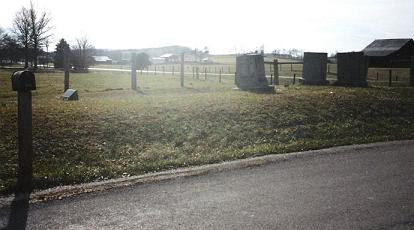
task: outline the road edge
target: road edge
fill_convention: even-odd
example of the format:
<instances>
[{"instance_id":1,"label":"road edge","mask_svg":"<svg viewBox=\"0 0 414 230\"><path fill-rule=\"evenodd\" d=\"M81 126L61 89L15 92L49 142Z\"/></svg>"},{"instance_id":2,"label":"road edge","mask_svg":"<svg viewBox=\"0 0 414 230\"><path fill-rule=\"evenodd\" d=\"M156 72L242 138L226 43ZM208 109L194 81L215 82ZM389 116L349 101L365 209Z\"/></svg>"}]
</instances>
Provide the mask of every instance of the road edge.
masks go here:
<instances>
[{"instance_id":1,"label":"road edge","mask_svg":"<svg viewBox=\"0 0 414 230\"><path fill-rule=\"evenodd\" d=\"M60 199L74 196L86 193L105 191L111 189L147 183L152 183L186 177L203 175L207 174L233 170L251 167L255 167L267 164L307 158L345 153L373 148L391 147L396 145L407 144L414 144L414 140L400 140L402 141L379 142L375 143L352 145L332 147L323 149L289 153L267 155L243 159L212 164L182 168L135 176L107 180L82 184L56 187L35 192L30 195L30 203L35 203L43 201ZM0 208L10 205L15 195L0 197Z\"/></svg>"}]
</instances>

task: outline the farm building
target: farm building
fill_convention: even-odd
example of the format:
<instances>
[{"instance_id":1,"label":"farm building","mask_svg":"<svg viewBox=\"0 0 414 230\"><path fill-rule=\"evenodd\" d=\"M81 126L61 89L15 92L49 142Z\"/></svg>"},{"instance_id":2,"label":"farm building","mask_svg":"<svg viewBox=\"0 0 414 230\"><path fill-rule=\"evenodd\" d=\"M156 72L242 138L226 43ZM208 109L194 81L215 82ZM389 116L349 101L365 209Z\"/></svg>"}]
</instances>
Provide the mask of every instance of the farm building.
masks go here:
<instances>
[{"instance_id":1,"label":"farm building","mask_svg":"<svg viewBox=\"0 0 414 230\"><path fill-rule=\"evenodd\" d=\"M93 59L95 64L112 64L112 59L111 59L107 56L92 56Z\"/></svg>"},{"instance_id":2,"label":"farm building","mask_svg":"<svg viewBox=\"0 0 414 230\"><path fill-rule=\"evenodd\" d=\"M370 44L362 51L368 58L369 63L369 67L390 68L408 68L410 65L410 60L413 55L414 57L414 43L413 39L380 39L376 40Z\"/></svg>"},{"instance_id":3,"label":"farm building","mask_svg":"<svg viewBox=\"0 0 414 230\"><path fill-rule=\"evenodd\" d=\"M164 60L164 62L178 62L179 58L177 55L169 53L165 54L164 54L159 57L160 58Z\"/></svg>"}]
</instances>

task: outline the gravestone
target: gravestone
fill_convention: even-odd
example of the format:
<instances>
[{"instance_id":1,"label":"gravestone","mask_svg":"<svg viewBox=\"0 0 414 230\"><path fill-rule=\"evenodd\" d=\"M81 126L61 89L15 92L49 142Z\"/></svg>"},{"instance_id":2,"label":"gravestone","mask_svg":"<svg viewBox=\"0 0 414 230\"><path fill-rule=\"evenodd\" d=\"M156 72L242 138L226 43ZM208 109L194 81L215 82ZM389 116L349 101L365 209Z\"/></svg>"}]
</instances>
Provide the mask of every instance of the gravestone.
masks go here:
<instances>
[{"instance_id":1,"label":"gravestone","mask_svg":"<svg viewBox=\"0 0 414 230\"><path fill-rule=\"evenodd\" d=\"M368 86L367 77L367 57L361 52L351 52L347 53L337 53L337 81L335 85L345 86L366 87Z\"/></svg>"},{"instance_id":2,"label":"gravestone","mask_svg":"<svg viewBox=\"0 0 414 230\"><path fill-rule=\"evenodd\" d=\"M269 86L267 79L265 75L264 59L262 55L258 54L247 54L241 55L236 57L236 70L235 83L238 88L242 90L248 90L265 92L269 92L274 91L273 87Z\"/></svg>"},{"instance_id":3,"label":"gravestone","mask_svg":"<svg viewBox=\"0 0 414 230\"><path fill-rule=\"evenodd\" d=\"M327 53L321 53L306 52L304 53L303 66L303 84L312 85L325 85L329 83L330 82L326 80L327 62Z\"/></svg>"},{"instance_id":4,"label":"gravestone","mask_svg":"<svg viewBox=\"0 0 414 230\"><path fill-rule=\"evenodd\" d=\"M133 90L137 90L137 74L136 70L137 66L137 58L136 53L132 53L131 56L131 89ZM142 69L140 70L142 71ZM140 73L142 74L142 72Z\"/></svg>"},{"instance_id":5,"label":"gravestone","mask_svg":"<svg viewBox=\"0 0 414 230\"><path fill-rule=\"evenodd\" d=\"M71 89L67 89L69 90L66 90L63 96L63 100L78 100L78 95L77 90Z\"/></svg>"}]
</instances>

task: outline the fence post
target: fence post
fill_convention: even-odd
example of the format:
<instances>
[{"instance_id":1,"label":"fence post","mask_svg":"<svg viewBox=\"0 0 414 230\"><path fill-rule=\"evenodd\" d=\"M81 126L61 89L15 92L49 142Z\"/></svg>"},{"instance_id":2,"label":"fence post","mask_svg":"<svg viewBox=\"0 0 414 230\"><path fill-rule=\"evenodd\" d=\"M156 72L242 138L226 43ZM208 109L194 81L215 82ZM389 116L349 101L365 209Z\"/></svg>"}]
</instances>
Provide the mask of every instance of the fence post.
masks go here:
<instances>
[{"instance_id":1,"label":"fence post","mask_svg":"<svg viewBox=\"0 0 414 230\"><path fill-rule=\"evenodd\" d=\"M199 66L196 66L196 78L199 79Z\"/></svg>"},{"instance_id":2,"label":"fence post","mask_svg":"<svg viewBox=\"0 0 414 230\"><path fill-rule=\"evenodd\" d=\"M65 93L68 88L69 90L69 49L67 48L65 48L64 53L64 91Z\"/></svg>"},{"instance_id":3,"label":"fence post","mask_svg":"<svg viewBox=\"0 0 414 230\"><path fill-rule=\"evenodd\" d=\"M223 82L222 81L222 71L220 68L219 73L219 83Z\"/></svg>"},{"instance_id":4,"label":"fence post","mask_svg":"<svg viewBox=\"0 0 414 230\"><path fill-rule=\"evenodd\" d=\"M379 79L379 73L377 71L376 76L376 81L380 80Z\"/></svg>"},{"instance_id":5,"label":"fence post","mask_svg":"<svg viewBox=\"0 0 414 230\"><path fill-rule=\"evenodd\" d=\"M269 65L270 72L272 75L273 70L272 69L272 65Z\"/></svg>"},{"instance_id":6,"label":"fence post","mask_svg":"<svg viewBox=\"0 0 414 230\"><path fill-rule=\"evenodd\" d=\"M181 83L181 87L184 87L184 53L182 53L181 56L181 74L180 72L181 76L180 83Z\"/></svg>"},{"instance_id":7,"label":"fence post","mask_svg":"<svg viewBox=\"0 0 414 230\"><path fill-rule=\"evenodd\" d=\"M392 85L392 71L390 68L389 73L389 87L393 86Z\"/></svg>"},{"instance_id":8,"label":"fence post","mask_svg":"<svg viewBox=\"0 0 414 230\"><path fill-rule=\"evenodd\" d=\"M172 65L172 75L174 75L174 65Z\"/></svg>"},{"instance_id":9,"label":"fence post","mask_svg":"<svg viewBox=\"0 0 414 230\"><path fill-rule=\"evenodd\" d=\"M207 67L204 67L204 73L205 77L204 75L206 81L207 79Z\"/></svg>"},{"instance_id":10,"label":"fence post","mask_svg":"<svg viewBox=\"0 0 414 230\"><path fill-rule=\"evenodd\" d=\"M131 56L131 88L132 90L136 90L137 88L137 76L136 69L137 65L136 60L136 53L132 53Z\"/></svg>"},{"instance_id":11,"label":"fence post","mask_svg":"<svg viewBox=\"0 0 414 230\"><path fill-rule=\"evenodd\" d=\"M273 74L271 72L270 79L270 85L273 85Z\"/></svg>"},{"instance_id":12,"label":"fence post","mask_svg":"<svg viewBox=\"0 0 414 230\"><path fill-rule=\"evenodd\" d=\"M158 74L157 73L157 68L155 64L154 66L154 75Z\"/></svg>"},{"instance_id":13,"label":"fence post","mask_svg":"<svg viewBox=\"0 0 414 230\"><path fill-rule=\"evenodd\" d=\"M13 91L17 91L18 101L18 171L18 177L16 190L16 194L28 194L32 191L33 163L32 132L32 95L31 90L36 90L35 76L32 72L26 71L20 71L13 73L11 78Z\"/></svg>"},{"instance_id":14,"label":"fence post","mask_svg":"<svg viewBox=\"0 0 414 230\"><path fill-rule=\"evenodd\" d=\"M274 83L275 85L279 85L279 74L278 63L278 59L274 59L273 68L274 74L273 72L274 78Z\"/></svg>"},{"instance_id":15,"label":"fence post","mask_svg":"<svg viewBox=\"0 0 414 230\"><path fill-rule=\"evenodd\" d=\"M295 84L296 80L296 73L294 73L293 80L293 86Z\"/></svg>"}]
</instances>

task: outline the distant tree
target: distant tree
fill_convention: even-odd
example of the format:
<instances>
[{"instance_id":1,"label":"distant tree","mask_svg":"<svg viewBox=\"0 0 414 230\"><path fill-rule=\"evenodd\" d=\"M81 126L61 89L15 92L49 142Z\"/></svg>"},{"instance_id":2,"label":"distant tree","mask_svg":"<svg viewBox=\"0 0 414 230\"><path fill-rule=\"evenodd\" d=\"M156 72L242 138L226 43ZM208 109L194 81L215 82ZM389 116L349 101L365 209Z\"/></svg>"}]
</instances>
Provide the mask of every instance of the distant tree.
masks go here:
<instances>
[{"instance_id":1,"label":"distant tree","mask_svg":"<svg viewBox=\"0 0 414 230\"><path fill-rule=\"evenodd\" d=\"M56 46L55 56L54 61L54 68L57 69L62 69L64 66L64 56L65 52L70 52L70 47L68 43L62 38Z\"/></svg>"},{"instance_id":2,"label":"distant tree","mask_svg":"<svg viewBox=\"0 0 414 230\"><path fill-rule=\"evenodd\" d=\"M21 48L16 38L6 33L4 33L4 34L0 36L0 63L3 63L3 60L7 60L10 64L17 63L19 59L20 59L22 55L21 52Z\"/></svg>"},{"instance_id":3,"label":"distant tree","mask_svg":"<svg viewBox=\"0 0 414 230\"><path fill-rule=\"evenodd\" d=\"M209 50L207 46L205 46L203 51L196 49L194 49L194 53L195 61L197 62L201 62L206 56L207 58L209 54Z\"/></svg>"},{"instance_id":4,"label":"distant tree","mask_svg":"<svg viewBox=\"0 0 414 230\"><path fill-rule=\"evenodd\" d=\"M22 7L22 9L16 13L13 23L13 32L16 36L18 40L19 43L23 46L24 58L25 65L24 66L26 69L29 65L29 57L31 38L31 31L30 14L28 10L24 7Z\"/></svg>"},{"instance_id":5,"label":"distant tree","mask_svg":"<svg viewBox=\"0 0 414 230\"><path fill-rule=\"evenodd\" d=\"M204 55L209 55L209 48L206 46L205 46L203 51Z\"/></svg>"},{"instance_id":6,"label":"distant tree","mask_svg":"<svg viewBox=\"0 0 414 230\"><path fill-rule=\"evenodd\" d=\"M123 58L122 51L117 50L115 51L111 51L109 54L109 55L112 60L115 60L119 62L120 61L122 61L122 56Z\"/></svg>"},{"instance_id":7,"label":"distant tree","mask_svg":"<svg viewBox=\"0 0 414 230\"><path fill-rule=\"evenodd\" d=\"M21 57L21 47L18 43L16 37L11 34L0 28L0 65L8 63L10 64L17 63Z\"/></svg>"},{"instance_id":8,"label":"distant tree","mask_svg":"<svg viewBox=\"0 0 414 230\"><path fill-rule=\"evenodd\" d=\"M73 65L75 70L79 72L86 72L93 61L92 57L94 48L90 43L87 37L85 35L84 37L76 39L76 43L77 44L72 47L72 57L71 55L72 63Z\"/></svg>"},{"instance_id":9,"label":"distant tree","mask_svg":"<svg viewBox=\"0 0 414 230\"><path fill-rule=\"evenodd\" d=\"M50 25L51 18L48 16L46 12L38 12L34 7L32 1L30 4L29 14L30 24L30 37L33 47L33 52L34 70L36 71L38 67L38 60L39 51L40 49L51 35L50 32L52 28Z\"/></svg>"},{"instance_id":10,"label":"distant tree","mask_svg":"<svg viewBox=\"0 0 414 230\"><path fill-rule=\"evenodd\" d=\"M145 53L140 53L138 54L137 55L137 69L140 69L141 70L152 64L150 60L149 55Z\"/></svg>"}]
</instances>

